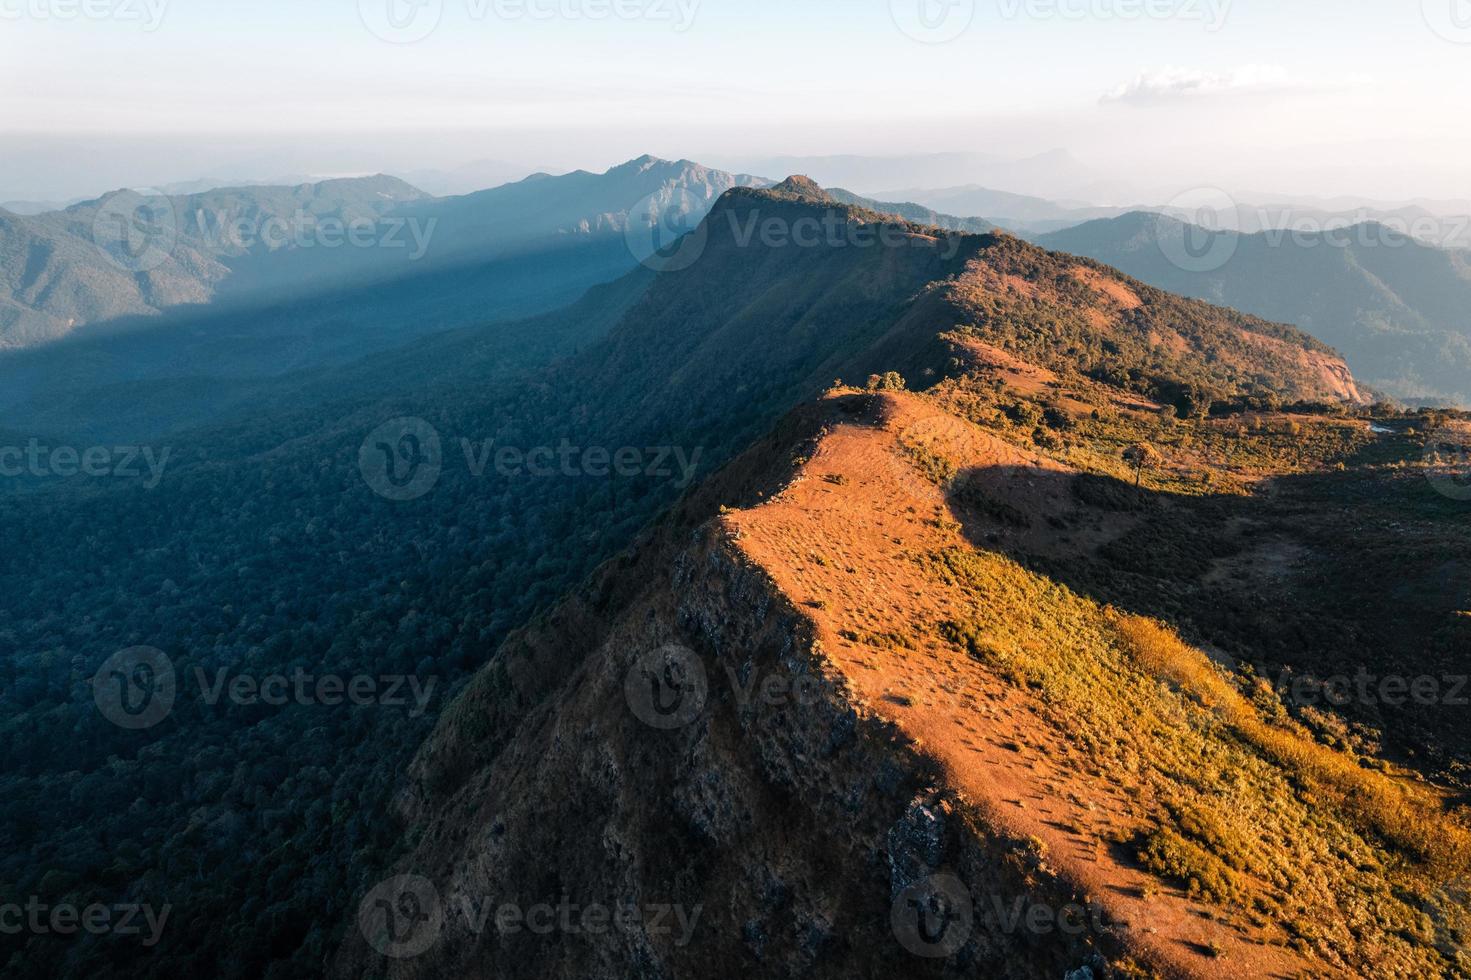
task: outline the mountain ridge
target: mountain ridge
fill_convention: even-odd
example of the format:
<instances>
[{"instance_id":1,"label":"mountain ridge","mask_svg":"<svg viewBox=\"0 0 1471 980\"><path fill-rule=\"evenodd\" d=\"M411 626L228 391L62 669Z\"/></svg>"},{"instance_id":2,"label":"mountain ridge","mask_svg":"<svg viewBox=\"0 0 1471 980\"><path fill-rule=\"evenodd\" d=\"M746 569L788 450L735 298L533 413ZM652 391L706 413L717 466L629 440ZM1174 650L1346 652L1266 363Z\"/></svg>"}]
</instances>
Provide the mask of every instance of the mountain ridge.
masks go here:
<instances>
[{"instance_id":1,"label":"mountain ridge","mask_svg":"<svg viewBox=\"0 0 1471 980\"><path fill-rule=\"evenodd\" d=\"M1438 249L1372 221L1318 234L1283 230L1245 235L1232 232L1205 232L1173 218L1137 212L1036 238L1044 246L1091 256L1172 292L1221 303L1275 320L1294 323L1344 352L1366 384L1395 397L1433 402L1440 400L1471 404L1465 379L1471 376L1471 330L1463 313L1471 304L1471 251ZM1176 253L1185 234L1224 259L1197 273L1169 261L1164 246Z\"/></svg>"},{"instance_id":2,"label":"mountain ridge","mask_svg":"<svg viewBox=\"0 0 1471 980\"><path fill-rule=\"evenodd\" d=\"M720 193L732 186L762 184L761 178L727 174L687 161L666 161L648 155L597 174L581 171L559 176L542 175L466 195L436 199L389 175L332 179L299 185L222 187L186 196L141 195L124 189L54 212L31 217L0 214L0 345L0 349L36 346L100 322L222 300L249 302L411 275L430 268L452 268L579 244L624 246L631 253L606 282L644 257L628 226L629 209L643 207L674 227L696 223ZM144 252L148 268L138 268L109 241L93 241L111 207L126 207L133 219L146 212L161 231L156 240L166 253ZM371 247L340 248L345 229L323 231L322 221L335 221L371 238ZM597 274L612 266L600 258Z\"/></svg>"}]
</instances>

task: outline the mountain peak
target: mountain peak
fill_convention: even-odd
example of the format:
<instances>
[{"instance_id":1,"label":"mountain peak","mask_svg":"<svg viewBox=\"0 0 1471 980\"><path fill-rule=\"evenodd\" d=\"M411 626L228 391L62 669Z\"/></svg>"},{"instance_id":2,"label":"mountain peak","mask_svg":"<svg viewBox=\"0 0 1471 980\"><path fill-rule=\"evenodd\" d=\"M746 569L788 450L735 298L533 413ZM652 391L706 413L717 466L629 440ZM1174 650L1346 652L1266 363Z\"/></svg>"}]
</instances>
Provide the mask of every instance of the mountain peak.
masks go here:
<instances>
[{"instance_id":1,"label":"mountain peak","mask_svg":"<svg viewBox=\"0 0 1471 980\"><path fill-rule=\"evenodd\" d=\"M671 161L649 154L645 154L622 164L612 168L609 173L624 172L630 172L641 173L659 167L665 167L673 165Z\"/></svg>"},{"instance_id":2,"label":"mountain peak","mask_svg":"<svg viewBox=\"0 0 1471 980\"><path fill-rule=\"evenodd\" d=\"M830 202L834 199L819 185L809 177L802 175L792 175L771 189L773 193L794 196L801 199L822 202Z\"/></svg>"}]
</instances>

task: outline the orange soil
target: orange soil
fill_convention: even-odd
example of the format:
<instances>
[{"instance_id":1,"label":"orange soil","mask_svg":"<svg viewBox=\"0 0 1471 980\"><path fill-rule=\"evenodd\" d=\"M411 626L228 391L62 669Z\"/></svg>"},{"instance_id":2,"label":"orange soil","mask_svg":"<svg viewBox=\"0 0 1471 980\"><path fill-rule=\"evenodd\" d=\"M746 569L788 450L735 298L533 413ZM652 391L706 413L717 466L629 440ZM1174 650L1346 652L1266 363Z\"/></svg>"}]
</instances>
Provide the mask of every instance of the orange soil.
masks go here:
<instances>
[{"instance_id":1,"label":"orange soil","mask_svg":"<svg viewBox=\"0 0 1471 980\"><path fill-rule=\"evenodd\" d=\"M1135 291L1124 283L1106 276L1098 270L1081 266L1072 267L1071 273L1074 278L1110 299L1125 310L1133 310L1143 305L1142 301Z\"/></svg>"},{"instance_id":2,"label":"orange soil","mask_svg":"<svg viewBox=\"0 0 1471 980\"><path fill-rule=\"evenodd\" d=\"M1176 353L1184 353L1189 351L1191 345L1181 336L1172 330L1167 332L1151 331L1148 336L1148 340L1151 345L1157 347L1163 346Z\"/></svg>"},{"instance_id":3,"label":"orange soil","mask_svg":"<svg viewBox=\"0 0 1471 980\"><path fill-rule=\"evenodd\" d=\"M985 261L971 259L966 264L964 273L950 286L964 294L1012 296L1035 298L1040 294L1038 284L1014 274L1001 272Z\"/></svg>"},{"instance_id":4,"label":"orange soil","mask_svg":"<svg viewBox=\"0 0 1471 980\"><path fill-rule=\"evenodd\" d=\"M1156 414L1163 406L1144 397L1084 379L1074 379L1065 383L1053 371L1024 360L1000 348L969 335L957 332L946 336L961 352L971 367L998 378L1009 388L1020 394L1032 397L1045 396L1067 386L1075 390L1086 390L1121 411ZM1084 413L1091 411L1092 406L1080 400L1061 398L1061 402L1071 410Z\"/></svg>"},{"instance_id":5,"label":"orange soil","mask_svg":"<svg viewBox=\"0 0 1471 980\"><path fill-rule=\"evenodd\" d=\"M1359 389L1346 363L1334 356L1320 352L1303 350L1284 341L1248 331L1240 331L1243 340L1256 346L1296 361L1304 368L1315 374L1334 395L1349 401L1367 403L1368 399Z\"/></svg>"},{"instance_id":6,"label":"orange soil","mask_svg":"<svg viewBox=\"0 0 1471 980\"><path fill-rule=\"evenodd\" d=\"M952 336L954 343L961 350L972 367L1001 376L1007 385L1021 393L1029 395L1041 395L1060 384L1059 378L1054 372L1023 360L997 346L990 344L968 335L958 333Z\"/></svg>"}]
</instances>

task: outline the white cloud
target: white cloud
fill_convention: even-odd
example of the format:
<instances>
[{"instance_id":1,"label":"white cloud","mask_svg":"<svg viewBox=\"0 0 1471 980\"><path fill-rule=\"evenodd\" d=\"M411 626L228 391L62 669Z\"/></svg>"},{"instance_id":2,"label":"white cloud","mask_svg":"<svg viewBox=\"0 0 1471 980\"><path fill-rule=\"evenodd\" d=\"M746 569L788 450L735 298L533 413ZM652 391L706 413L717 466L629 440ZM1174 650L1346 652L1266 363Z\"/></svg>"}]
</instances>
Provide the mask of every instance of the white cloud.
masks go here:
<instances>
[{"instance_id":1,"label":"white cloud","mask_svg":"<svg viewBox=\"0 0 1471 980\"><path fill-rule=\"evenodd\" d=\"M1173 67L1142 73L1132 80L1105 93L1101 102L1147 105L1197 98L1332 90L1363 84L1365 80L1362 76L1314 79L1301 77L1278 65L1253 64L1222 72Z\"/></svg>"}]
</instances>

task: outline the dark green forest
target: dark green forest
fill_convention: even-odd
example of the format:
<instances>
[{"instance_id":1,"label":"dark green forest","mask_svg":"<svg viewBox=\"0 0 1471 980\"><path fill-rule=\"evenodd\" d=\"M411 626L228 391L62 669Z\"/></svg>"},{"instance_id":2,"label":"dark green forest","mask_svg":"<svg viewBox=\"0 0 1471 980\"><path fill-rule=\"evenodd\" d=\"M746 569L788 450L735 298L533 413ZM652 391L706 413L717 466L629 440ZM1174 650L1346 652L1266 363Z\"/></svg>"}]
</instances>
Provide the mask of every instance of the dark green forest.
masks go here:
<instances>
[{"instance_id":1,"label":"dark green forest","mask_svg":"<svg viewBox=\"0 0 1471 980\"><path fill-rule=\"evenodd\" d=\"M383 817L398 774L455 684L488 659L505 635L619 548L677 489L666 480L520 480L468 472L454 439L499 437L529 446L596 431L547 385L502 382L507 332L523 343L522 360L549 356L600 321L585 305L576 316L453 338L445 370L424 374L435 347L377 365L375 380L392 394L267 414L175 440L168 476L153 490L137 486L62 487L0 498L0 524L6 544L0 564L0 696L3 700L3 892L77 904L133 902L173 906L173 923L153 952L127 939L0 938L7 975L317 976L354 881L391 856L399 832ZM408 675L437 682L428 714L387 706L206 704L192 677L223 668L234 674ZM359 473L358 448L368 431L391 417L424 414L446 435L445 476L429 498L404 504L376 497ZM90 677L111 653L142 644L169 655L181 680L173 713L154 729L130 733L107 722L93 705Z\"/></svg>"}]
</instances>

